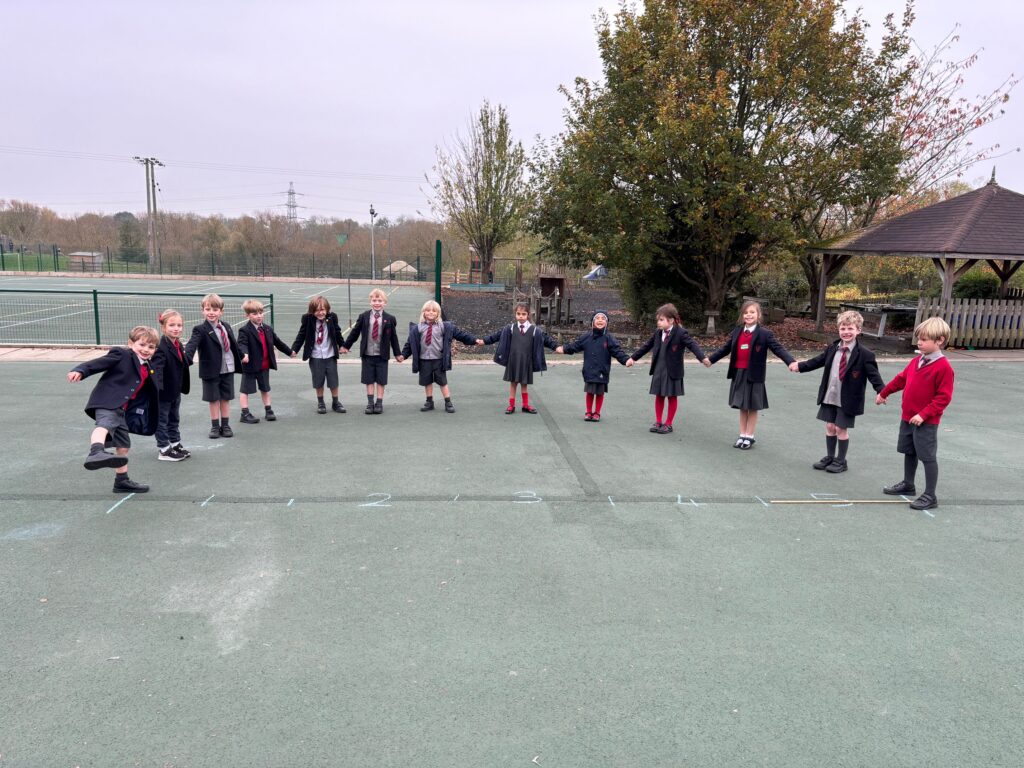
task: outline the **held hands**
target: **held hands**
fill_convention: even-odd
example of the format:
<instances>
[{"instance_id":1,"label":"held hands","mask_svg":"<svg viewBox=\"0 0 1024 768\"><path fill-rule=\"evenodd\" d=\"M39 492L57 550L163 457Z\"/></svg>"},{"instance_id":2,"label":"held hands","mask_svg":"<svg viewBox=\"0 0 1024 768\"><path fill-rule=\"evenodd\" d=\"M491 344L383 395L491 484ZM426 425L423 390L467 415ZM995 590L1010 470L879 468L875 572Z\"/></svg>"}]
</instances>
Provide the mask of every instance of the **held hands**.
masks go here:
<instances>
[{"instance_id":1,"label":"held hands","mask_svg":"<svg viewBox=\"0 0 1024 768\"><path fill-rule=\"evenodd\" d=\"M477 346L483 346L485 343L483 339L480 338L476 339L475 344Z\"/></svg>"},{"instance_id":2,"label":"held hands","mask_svg":"<svg viewBox=\"0 0 1024 768\"><path fill-rule=\"evenodd\" d=\"M712 365L712 363L708 357L705 357L701 362L704 367L709 369Z\"/></svg>"},{"instance_id":3,"label":"held hands","mask_svg":"<svg viewBox=\"0 0 1024 768\"><path fill-rule=\"evenodd\" d=\"M795 373L799 373L799 363L794 361L794 362L789 364L789 367L788 365L790 371Z\"/></svg>"},{"instance_id":4,"label":"held hands","mask_svg":"<svg viewBox=\"0 0 1024 768\"><path fill-rule=\"evenodd\" d=\"M625 364L626 368L633 367L635 363L635 360L632 358L628 358Z\"/></svg>"},{"instance_id":5,"label":"held hands","mask_svg":"<svg viewBox=\"0 0 1024 768\"><path fill-rule=\"evenodd\" d=\"M564 346L560 345L556 347L554 351L558 354L564 354Z\"/></svg>"},{"instance_id":6,"label":"held hands","mask_svg":"<svg viewBox=\"0 0 1024 768\"><path fill-rule=\"evenodd\" d=\"M405 359L402 355L398 355L395 359L397 363L403 363Z\"/></svg>"},{"instance_id":7,"label":"held hands","mask_svg":"<svg viewBox=\"0 0 1024 768\"><path fill-rule=\"evenodd\" d=\"M292 351L290 354L291 359L292 358L294 358L297 356L297 352L296 351Z\"/></svg>"},{"instance_id":8,"label":"held hands","mask_svg":"<svg viewBox=\"0 0 1024 768\"><path fill-rule=\"evenodd\" d=\"M339 350L340 354L347 354L349 351L349 349L345 347L340 347Z\"/></svg>"},{"instance_id":9,"label":"held hands","mask_svg":"<svg viewBox=\"0 0 1024 768\"><path fill-rule=\"evenodd\" d=\"M879 393L876 397L875 404L878 405L882 405L886 404L887 399L880 394Z\"/></svg>"},{"instance_id":10,"label":"held hands","mask_svg":"<svg viewBox=\"0 0 1024 768\"><path fill-rule=\"evenodd\" d=\"M82 373L75 371L70 371L67 375L68 381L72 383L78 382L82 380Z\"/></svg>"}]
</instances>

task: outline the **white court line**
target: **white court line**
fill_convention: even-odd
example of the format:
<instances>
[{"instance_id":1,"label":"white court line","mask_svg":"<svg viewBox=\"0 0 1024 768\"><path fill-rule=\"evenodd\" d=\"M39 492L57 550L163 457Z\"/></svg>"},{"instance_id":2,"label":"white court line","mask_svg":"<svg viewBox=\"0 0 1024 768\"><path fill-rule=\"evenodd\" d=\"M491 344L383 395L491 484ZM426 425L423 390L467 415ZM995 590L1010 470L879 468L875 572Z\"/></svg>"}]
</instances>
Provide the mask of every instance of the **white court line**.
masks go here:
<instances>
[{"instance_id":1,"label":"white court line","mask_svg":"<svg viewBox=\"0 0 1024 768\"><path fill-rule=\"evenodd\" d=\"M52 321L61 318L72 317L83 314L92 314L92 309L88 309L82 311L60 315L51 315L45 318L40 318L7 324L0 326L0 330L4 330L18 326L31 324L35 324Z\"/></svg>"},{"instance_id":2,"label":"white court line","mask_svg":"<svg viewBox=\"0 0 1024 768\"><path fill-rule=\"evenodd\" d=\"M341 286L339 285L334 285L334 286L325 290L312 294L303 297L304 299L308 299L321 295L325 294Z\"/></svg>"},{"instance_id":3,"label":"white court line","mask_svg":"<svg viewBox=\"0 0 1024 768\"><path fill-rule=\"evenodd\" d=\"M127 501L135 495L135 493L131 493L119 501L106 511L106 514L108 514L114 510L122 504Z\"/></svg>"},{"instance_id":4,"label":"white court line","mask_svg":"<svg viewBox=\"0 0 1024 768\"><path fill-rule=\"evenodd\" d=\"M385 295L389 297L392 294L399 289L399 286L395 286L391 291L385 293ZM352 325L348 325L342 332L343 336L347 334L353 327ZM359 313L362 314L362 312Z\"/></svg>"}]
</instances>

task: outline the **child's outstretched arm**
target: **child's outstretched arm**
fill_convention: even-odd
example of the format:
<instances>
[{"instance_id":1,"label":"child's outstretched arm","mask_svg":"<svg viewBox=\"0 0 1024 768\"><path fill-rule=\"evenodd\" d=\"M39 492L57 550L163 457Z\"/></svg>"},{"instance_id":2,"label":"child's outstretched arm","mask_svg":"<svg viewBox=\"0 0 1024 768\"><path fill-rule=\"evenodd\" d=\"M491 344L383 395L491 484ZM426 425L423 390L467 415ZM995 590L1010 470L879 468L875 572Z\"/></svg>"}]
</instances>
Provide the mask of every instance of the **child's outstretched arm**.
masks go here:
<instances>
[{"instance_id":1,"label":"child's outstretched arm","mask_svg":"<svg viewBox=\"0 0 1024 768\"><path fill-rule=\"evenodd\" d=\"M772 332L764 329L768 336L767 344L769 348L775 355L781 359L788 365L796 362L795 359L783 345L778 340Z\"/></svg>"},{"instance_id":2,"label":"child's outstretched arm","mask_svg":"<svg viewBox=\"0 0 1024 768\"><path fill-rule=\"evenodd\" d=\"M733 345L736 332L733 331L722 346L713 352L708 357L709 363L713 364L722 358L731 353L731 349Z\"/></svg>"},{"instance_id":3,"label":"child's outstretched arm","mask_svg":"<svg viewBox=\"0 0 1024 768\"><path fill-rule=\"evenodd\" d=\"M300 324L299 330L295 339L292 344L291 349L292 353L297 353L303 346L305 341L306 319L309 315L303 315Z\"/></svg>"},{"instance_id":4,"label":"child's outstretched arm","mask_svg":"<svg viewBox=\"0 0 1024 768\"><path fill-rule=\"evenodd\" d=\"M361 314L360 317L356 320L342 346L343 353L347 353L351 349L355 342L359 339L362 327L362 321L363 317Z\"/></svg>"},{"instance_id":5,"label":"child's outstretched arm","mask_svg":"<svg viewBox=\"0 0 1024 768\"><path fill-rule=\"evenodd\" d=\"M872 385L877 394L884 388L884 381L881 376L873 353L869 358L865 360L864 366L866 375L868 380Z\"/></svg>"},{"instance_id":6,"label":"child's outstretched arm","mask_svg":"<svg viewBox=\"0 0 1024 768\"><path fill-rule=\"evenodd\" d=\"M117 364L121 358L121 353L117 350L120 348L113 348L101 357L84 362L76 366L66 375L69 382L74 383L90 376L107 370Z\"/></svg>"},{"instance_id":7,"label":"child's outstretched arm","mask_svg":"<svg viewBox=\"0 0 1024 768\"><path fill-rule=\"evenodd\" d=\"M294 358L295 353L290 346L286 344L276 332L273 332L273 343L276 348L284 354Z\"/></svg>"},{"instance_id":8,"label":"child's outstretched arm","mask_svg":"<svg viewBox=\"0 0 1024 768\"><path fill-rule=\"evenodd\" d=\"M202 338L203 334L203 325L201 324L194 327L189 340L185 346L184 355L185 359L190 361L193 360Z\"/></svg>"},{"instance_id":9,"label":"child's outstretched arm","mask_svg":"<svg viewBox=\"0 0 1024 768\"><path fill-rule=\"evenodd\" d=\"M635 361L640 359L652 349L656 338L656 332L649 337L651 338L640 347L632 353L631 358Z\"/></svg>"},{"instance_id":10,"label":"child's outstretched arm","mask_svg":"<svg viewBox=\"0 0 1024 768\"><path fill-rule=\"evenodd\" d=\"M484 345L490 345L496 343L500 340L502 332L505 328L503 327L483 337L482 341Z\"/></svg>"}]
</instances>

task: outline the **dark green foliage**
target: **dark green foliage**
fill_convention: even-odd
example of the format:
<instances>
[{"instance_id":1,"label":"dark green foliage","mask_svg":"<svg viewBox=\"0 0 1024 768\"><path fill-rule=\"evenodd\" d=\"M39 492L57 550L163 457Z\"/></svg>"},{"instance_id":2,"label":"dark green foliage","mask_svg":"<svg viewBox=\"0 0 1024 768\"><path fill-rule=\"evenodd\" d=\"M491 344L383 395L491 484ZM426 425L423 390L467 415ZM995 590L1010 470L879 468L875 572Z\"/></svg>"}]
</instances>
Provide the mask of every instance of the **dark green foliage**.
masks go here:
<instances>
[{"instance_id":1,"label":"dark green foliage","mask_svg":"<svg viewBox=\"0 0 1024 768\"><path fill-rule=\"evenodd\" d=\"M1000 282L997 276L989 272L975 271L970 271L958 280L953 286L953 297L967 299L998 299Z\"/></svg>"}]
</instances>

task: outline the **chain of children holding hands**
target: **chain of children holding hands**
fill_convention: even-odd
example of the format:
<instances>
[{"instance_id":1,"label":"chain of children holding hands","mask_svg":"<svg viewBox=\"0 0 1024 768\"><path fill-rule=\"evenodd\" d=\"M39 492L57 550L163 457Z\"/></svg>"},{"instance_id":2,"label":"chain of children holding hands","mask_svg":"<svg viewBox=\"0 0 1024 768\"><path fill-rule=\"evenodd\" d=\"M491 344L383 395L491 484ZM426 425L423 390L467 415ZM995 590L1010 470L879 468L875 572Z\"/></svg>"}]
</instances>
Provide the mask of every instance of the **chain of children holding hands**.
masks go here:
<instances>
[{"instance_id":1,"label":"chain of children holding hands","mask_svg":"<svg viewBox=\"0 0 1024 768\"><path fill-rule=\"evenodd\" d=\"M527 394L535 373L546 370L544 347L566 355L582 352L586 407L584 420L599 423L613 357L628 368L650 351L650 394L655 397L655 421L649 431L659 434L672 433L678 398L683 395L683 355L688 348L706 368L728 355L729 405L739 411L739 433L733 447L751 450L759 412L769 407L765 385L768 350L784 361L793 373L823 369L817 400L818 419L825 422L826 455L812 466L830 473L846 472L850 430L863 411L868 381L877 393L875 404L883 404L892 393L904 391L897 450L904 455L904 478L883 490L887 495L916 495L915 479L918 463L924 464L925 490L909 506L920 511L937 507L937 434L941 416L952 399L954 372L941 350L951 330L941 318L929 318L915 329L920 355L886 385L880 376L874 353L858 341L864 318L854 310L837 317L838 339L810 361L798 362L762 323L762 310L755 300L743 303L736 327L722 347L707 355L690 335L672 303L661 306L656 313L657 331L630 356L608 330L608 313L594 312L591 330L562 347L531 321L528 305L516 304L514 322L481 339L442 319L440 306L432 300L423 305L418 323L410 323L407 342L399 349L396 318L384 310L388 296L378 288L369 293L370 309L361 314L344 341L338 319L325 296L313 297L290 348L265 321L263 303L251 299L242 304L248 320L235 335L229 323L221 323L224 301L214 293L202 298L204 322L194 327L188 343L182 348L183 317L171 308L159 315L162 337L152 327L133 327L127 348L112 348L105 356L80 364L66 375L71 383L102 372L84 411L95 421L86 469L115 468L115 493L141 493L150 490L127 475L130 434L155 435L161 461L181 461L190 455L180 442L179 419L181 396L190 392L189 367L198 351L199 375L211 418L210 439L233 437L229 421L235 374L240 373L241 422L251 424L260 422L250 411L248 397L259 390L268 422L276 419L271 403L269 371L277 368L275 350L308 360L319 413L325 415L324 385L332 394L332 411L346 413L339 398L338 357L360 341L361 381L366 387L366 415L382 414L390 355L400 364L408 357L426 395L421 411L434 410L433 386L440 386L446 413L455 413L446 374L452 367L452 340L471 345L498 344L493 360L504 368L510 396L505 414L515 414L518 387L523 413L536 414Z\"/></svg>"}]
</instances>

